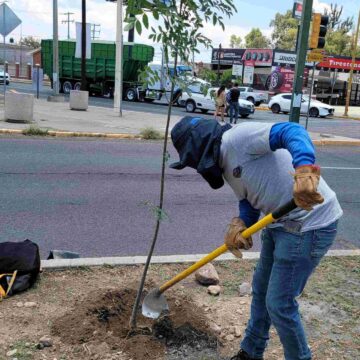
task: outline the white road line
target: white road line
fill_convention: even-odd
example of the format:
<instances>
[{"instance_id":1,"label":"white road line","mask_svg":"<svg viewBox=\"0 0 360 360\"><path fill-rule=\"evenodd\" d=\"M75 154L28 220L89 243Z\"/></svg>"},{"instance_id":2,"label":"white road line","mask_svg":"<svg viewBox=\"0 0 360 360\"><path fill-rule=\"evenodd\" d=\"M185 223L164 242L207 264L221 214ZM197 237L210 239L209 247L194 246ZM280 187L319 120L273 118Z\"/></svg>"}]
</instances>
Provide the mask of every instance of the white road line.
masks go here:
<instances>
[{"instance_id":1,"label":"white road line","mask_svg":"<svg viewBox=\"0 0 360 360\"><path fill-rule=\"evenodd\" d=\"M321 166L321 169L339 170L360 170L360 168L344 167L329 167Z\"/></svg>"},{"instance_id":2,"label":"white road line","mask_svg":"<svg viewBox=\"0 0 360 360\"><path fill-rule=\"evenodd\" d=\"M146 256L133 256L129 257L109 257L89 258L67 259L41 260L42 268L47 269L66 268L70 268L83 266L124 265L144 264L146 261ZM158 256L153 256L152 261L153 264L163 264L196 262L207 254L195 254L193 255L180 255ZM360 256L360 249L355 249L353 250L330 250L326 256ZM260 253L258 252L243 252L243 258L248 260L253 259L259 259ZM215 261L236 260L236 258L231 254L225 254L215 259Z\"/></svg>"}]
</instances>

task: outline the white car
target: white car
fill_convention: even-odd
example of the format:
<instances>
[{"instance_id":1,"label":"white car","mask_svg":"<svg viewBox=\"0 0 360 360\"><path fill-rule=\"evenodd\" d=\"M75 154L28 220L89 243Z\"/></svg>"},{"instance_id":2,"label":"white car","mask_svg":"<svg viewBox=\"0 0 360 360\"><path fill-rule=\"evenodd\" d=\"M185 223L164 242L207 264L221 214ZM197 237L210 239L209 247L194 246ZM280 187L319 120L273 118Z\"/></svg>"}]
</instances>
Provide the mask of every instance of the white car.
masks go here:
<instances>
[{"instance_id":1,"label":"white car","mask_svg":"<svg viewBox=\"0 0 360 360\"><path fill-rule=\"evenodd\" d=\"M246 100L247 100L258 106L262 103L266 103L268 101L268 97L266 93L259 92L255 92L253 88L240 86L239 88L240 92L240 98Z\"/></svg>"},{"instance_id":2,"label":"white car","mask_svg":"<svg viewBox=\"0 0 360 360\"><path fill-rule=\"evenodd\" d=\"M209 88L205 94L200 92L183 92L179 103L184 106L187 112L194 112L199 109L204 114L210 111L215 113L215 94L218 89L216 88ZM255 108L253 103L247 100L239 99L239 106L240 104L239 115L243 118L247 117L255 112Z\"/></svg>"},{"instance_id":3,"label":"white car","mask_svg":"<svg viewBox=\"0 0 360 360\"><path fill-rule=\"evenodd\" d=\"M0 83L4 83L4 72L3 70L1 71L0 69ZM6 79L6 84L8 85L10 84L10 80L11 80L10 76L7 72L5 73Z\"/></svg>"},{"instance_id":4,"label":"white car","mask_svg":"<svg viewBox=\"0 0 360 360\"><path fill-rule=\"evenodd\" d=\"M309 97L303 94L302 99L300 112L303 114L307 114L308 109L309 105L309 101L310 101L309 116L312 117L319 117L324 118L327 116L334 114L334 107L313 99L310 100ZM281 93L283 94L278 94L272 97L268 105L269 109L274 113L278 113L282 112L286 114L290 112L292 93Z\"/></svg>"}]
</instances>

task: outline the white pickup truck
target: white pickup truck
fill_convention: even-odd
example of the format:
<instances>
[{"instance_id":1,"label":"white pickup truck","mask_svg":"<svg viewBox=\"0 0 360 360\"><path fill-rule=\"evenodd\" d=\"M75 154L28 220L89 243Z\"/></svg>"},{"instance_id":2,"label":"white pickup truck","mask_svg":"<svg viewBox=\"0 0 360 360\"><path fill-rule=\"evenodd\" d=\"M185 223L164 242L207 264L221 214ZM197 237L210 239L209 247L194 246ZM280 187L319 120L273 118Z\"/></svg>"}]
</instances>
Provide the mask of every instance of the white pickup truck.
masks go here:
<instances>
[{"instance_id":1,"label":"white pickup truck","mask_svg":"<svg viewBox=\"0 0 360 360\"><path fill-rule=\"evenodd\" d=\"M268 97L266 93L258 92L254 92L254 89L250 87L245 87L241 86L239 87L240 93L240 98L243 99L247 100L251 102L256 106L259 106L260 104L268 101Z\"/></svg>"}]
</instances>

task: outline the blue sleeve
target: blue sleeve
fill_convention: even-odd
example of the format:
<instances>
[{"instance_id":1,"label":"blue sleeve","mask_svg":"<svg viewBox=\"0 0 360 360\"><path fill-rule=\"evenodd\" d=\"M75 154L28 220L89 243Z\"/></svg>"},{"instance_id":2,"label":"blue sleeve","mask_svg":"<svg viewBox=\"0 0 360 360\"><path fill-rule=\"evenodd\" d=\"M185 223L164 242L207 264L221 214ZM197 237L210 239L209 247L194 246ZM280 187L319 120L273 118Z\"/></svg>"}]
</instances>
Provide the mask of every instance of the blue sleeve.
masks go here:
<instances>
[{"instance_id":1,"label":"blue sleeve","mask_svg":"<svg viewBox=\"0 0 360 360\"><path fill-rule=\"evenodd\" d=\"M289 122L290 123L278 123L272 126L270 133L270 147L272 151L279 149L287 149L290 153L292 155L294 168L304 165L310 165L315 163L315 149L308 133L301 125Z\"/></svg>"},{"instance_id":2,"label":"blue sleeve","mask_svg":"<svg viewBox=\"0 0 360 360\"><path fill-rule=\"evenodd\" d=\"M247 227L251 226L257 222L260 216L260 211L256 209L254 209L248 201L249 200L245 199L239 202L239 210L240 214L239 217L244 221Z\"/></svg>"}]
</instances>

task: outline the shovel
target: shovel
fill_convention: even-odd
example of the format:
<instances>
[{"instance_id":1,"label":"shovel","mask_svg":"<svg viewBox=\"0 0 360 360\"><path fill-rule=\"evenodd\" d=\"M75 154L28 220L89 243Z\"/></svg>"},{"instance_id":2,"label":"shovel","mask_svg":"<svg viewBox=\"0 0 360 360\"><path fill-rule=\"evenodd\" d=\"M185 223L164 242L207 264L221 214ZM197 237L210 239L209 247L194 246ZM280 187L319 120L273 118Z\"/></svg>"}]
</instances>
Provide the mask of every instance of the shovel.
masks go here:
<instances>
[{"instance_id":1,"label":"shovel","mask_svg":"<svg viewBox=\"0 0 360 360\"><path fill-rule=\"evenodd\" d=\"M168 289L187 277L194 272L203 266L227 251L228 251L228 247L224 244L179 274L158 288L152 289L144 299L142 306L142 314L146 317L156 319L165 311L169 310L168 304L163 294ZM241 235L246 239L266 226L276 221L296 208L297 206L293 199L276 210L272 213L267 215L252 226L243 231Z\"/></svg>"}]
</instances>

